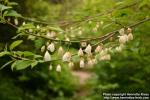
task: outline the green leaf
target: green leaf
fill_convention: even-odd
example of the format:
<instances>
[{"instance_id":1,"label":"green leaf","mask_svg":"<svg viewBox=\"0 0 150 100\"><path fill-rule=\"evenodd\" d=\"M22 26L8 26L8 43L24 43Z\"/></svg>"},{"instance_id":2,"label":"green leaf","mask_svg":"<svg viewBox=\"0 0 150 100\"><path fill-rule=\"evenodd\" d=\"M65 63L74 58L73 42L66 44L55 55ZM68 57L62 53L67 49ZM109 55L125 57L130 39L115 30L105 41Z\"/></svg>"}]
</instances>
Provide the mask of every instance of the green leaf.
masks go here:
<instances>
[{"instance_id":1,"label":"green leaf","mask_svg":"<svg viewBox=\"0 0 150 100\"><path fill-rule=\"evenodd\" d=\"M7 6L0 4L0 9L1 11L12 8L12 7Z\"/></svg>"},{"instance_id":2,"label":"green leaf","mask_svg":"<svg viewBox=\"0 0 150 100\"><path fill-rule=\"evenodd\" d=\"M104 29L108 27L114 23L109 23L111 24L107 24L102 27L102 29Z\"/></svg>"},{"instance_id":3,"label":"green leaf","mask_svg":"<svg viewBox=\"0 0 150 100\"><path fill-rule=\"evenodd\" d=\"M44 56L38 55L34 55L35 58L42 58Z\"/></svg>"},{"instance_id":4,"label":"green leaf","mask_svg":"<svg viewBox=\"0 0 150 100\"><path fill-rule=\"evenodd\" d=\"M17 60L19 61L15 61L12 65L11 67L13 71L14 67L16 70L22 70L30 66L33 62L34 61L26 60Z\"/></svg>"},{"instance_id":5,"label":"green leaf","mask_svg":"<svg viewBox=\"0 0 150 100\"><path fill-rule=\"evenodd\" d=\"M34 61L31 65L31 68L35 67L38 63L38 61Z\"/></svg>"},{"instance_id":6,"label":"green leaf","mask_svg":"<svg viewBox=\"0 0 150 100\"><path fill-rule=\"evenodd\" d=\"M27 51L22 52L24 53L24 57L33 56L34 56L34 53Z\"/></svg>"},{"instance_id":7,"label":"green leaf","mask_svg":"<svg viewBox=\"0 0 150 100\"><path fill-rule=\"evenodd\" d=\"M9 61L3 65L0 69L1 70L2 69L13 62L14 61Z\"/></svg>"},{"instance_id":8,"label":"green leaf","mask_svg":"<svg viewBox=\"0 0 150 100\"><path fill-rule=\"evenodd\" d=\"M4 52L0 52L0 57L2 57L6 55L9 55L11 53L7 51L2 51Z\"/></svg>"},{"instance_id":9,"label":"green leaf","mask_svg":"<svg viewBox=\"0 0 150 100\"><path fill-rule=\"evenodd\" d=\"M16 2L8 2L8 5L13 6L15 6L19 4Z\"/></svg>"},{"instance_id":10,"label":"green leaf","mask_svg":"<svg viewBox=\"0 0 150 100\"><path fill-rule=\"evenodd\" d=\"M19 37L20 36L22 36L26 34L23 32L20 33L15 36L11 38L14 39L15 39Z\"/></svg>"},{"instance_id":11,"label":"green leaf","mask_svg":"<svg viewBox=\"0 0 150 100\"><path fill-rule=\"evenodd\" d=\"M3 15L4 16L10 16L17 17L21 17L21 14L20 14L13 10L8 10L10 11L5 11Z\"/></svg>"},{"instance_id":12,"label":"green leaf","mask_svg":"<svg viewBox=\"0 0 150 100\"><path fill-rule=\"evenodd\" d=\"M18 40L14 42L10 45L10 50L12 50L23 42L23 40Z\"/></svg>"},{"instance_id":13,"label":"green leaf","mask_svg":"<svg viewBox=\"0 0 150 100\"><path fill-rule=\"evenodd\" d=\"M16 60L11 66L12 71L13 70L17 62Z\"/></svg>"},{"instance_id":14,"label":"green leaf","mask_svg":"<svg viewBox=\"0 0 150 100\"><path fill-rule=\"evenodd\" d=\"M33 23L26 23L26 24L21 26L20 28L19 26L18 32L19 32L26 29L35 29L35 27Z\"/></svg>"},{"instance_id":15,"label":"green leaf","mask_svg":"<svg viewBox=\"0 0 150 100\"><path fill-rule=\"evenodd\" d=\"M47 27L51 30L60 32L64 32L64 30L60 29L62 28L56 27L49 27L51 26Z\"/></svg>"},{"instance_id":16,"label":"green leaf","mask_svg":"<svg viewBox=\"0 0 150 100\"><path fill-rule=\"evenodd\" d=\"M149 0L144 0L140 3L139 8L145 7L143 6L148 6L149 2Z\"/></svg>"},{"instance_id":17,"label":"green leaf","mask_svg":"<svg viewBox=\"0 0 150 100\"><path fill-rule=\"evenodd\" d=\"M38 39L34 41L35 47L37 49L41 48L41 47L43 44L43 39Z\"/></svg>"}]
</instances>

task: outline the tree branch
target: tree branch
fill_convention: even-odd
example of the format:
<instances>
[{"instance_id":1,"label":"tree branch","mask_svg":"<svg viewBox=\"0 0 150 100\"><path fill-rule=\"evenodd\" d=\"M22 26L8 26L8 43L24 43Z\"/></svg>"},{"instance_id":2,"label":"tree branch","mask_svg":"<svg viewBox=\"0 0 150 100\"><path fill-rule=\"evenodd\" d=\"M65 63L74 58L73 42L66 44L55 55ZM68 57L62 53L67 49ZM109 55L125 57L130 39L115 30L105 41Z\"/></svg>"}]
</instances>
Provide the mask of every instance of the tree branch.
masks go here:
<instances>
[{"instance_id":1,"label":"tree branch","mask_svg":"<svg viewBox=\"0 0 150 100\"><path fill-rule=\"evenodd\" d=\"M68 41L66 40L62 40L51 38L47 38L46 36L42 36L37 34L30 33L26 31L24 32L28 35L32 35L37 37L42 38L53 41L61 42L76 43L85 42L89 42L95 40L102 40L99 42L102 42L108 39L113 36L117 33L119 33L117 32L121 29L117 29L117 30L110 32L102 36L94 37L86 39L80 40L72 40ZM131 28L141 24L145 22L150 21L150 18L146 18L142 20L131 25L126 26L126 27L130 27ZM7 23L8 24L12 26L17 29L19 28L17 26L13 24L8 21L6 21Z\"/></svg>"}]
</instances>

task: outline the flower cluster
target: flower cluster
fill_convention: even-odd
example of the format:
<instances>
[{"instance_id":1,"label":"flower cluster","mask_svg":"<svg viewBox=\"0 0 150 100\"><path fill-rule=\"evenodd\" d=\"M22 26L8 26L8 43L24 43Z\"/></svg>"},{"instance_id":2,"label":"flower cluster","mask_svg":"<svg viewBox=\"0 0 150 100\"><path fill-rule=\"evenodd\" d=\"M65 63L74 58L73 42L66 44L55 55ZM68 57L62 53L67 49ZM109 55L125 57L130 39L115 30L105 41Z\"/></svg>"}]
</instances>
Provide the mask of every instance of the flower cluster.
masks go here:
<instances>
[{"instance_id":1,"label":"flower cluster","mask_svg":"<svg viewBox=\"0 0 150 100\"><path fill-rule=\"evenodd\" d=\"M80 43L80 47L78 51L77 52L76 56L78 56L80 58L78 63L80 68L83 68L87 66L92 67L93 65L98 63L98 61L111 60L111 52L115 51L120 52L123 50L124 46L128 41L133 40L133 38L132 29L130 28L124 29L126 28L123 28L118 31L119 33L119 45L114 47L111 47L111 46L108 48L103 44L102 43L97 45L96 47L92 46L92 44L89 44L85 41L81 41ZM68 66L71 68L75 65L73 60L73 56L75 56L69 51L65 51L61 45L58 49L55 46L56 43L54 42L49 43L49 42L45 45L41 47L41 51L42 53L45 52L44 56L44 60L45 62L52 61L51 53L57 51L57 54L60 59L63 63L68 63ZM56 36L55 32L50 33L48 32L46 36L51 38ZM59 72L61 72L61 66L59 63L56 67L56 71ZM48 70L52 70L53 68L51 63ZM98 26L100 24L97 24L97 28ZM68 40L69 42L69 39Z\"/></svg>"}]
</instances>

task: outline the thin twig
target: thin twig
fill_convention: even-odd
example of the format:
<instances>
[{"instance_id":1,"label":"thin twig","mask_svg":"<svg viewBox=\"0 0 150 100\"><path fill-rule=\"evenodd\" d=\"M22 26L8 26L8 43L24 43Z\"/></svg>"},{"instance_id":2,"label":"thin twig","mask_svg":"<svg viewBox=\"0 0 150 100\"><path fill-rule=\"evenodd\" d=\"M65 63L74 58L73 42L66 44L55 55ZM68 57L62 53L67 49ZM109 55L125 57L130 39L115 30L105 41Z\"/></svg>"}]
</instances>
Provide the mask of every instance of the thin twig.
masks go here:
<instances>
[{"instance_id":1,"label":"thin twig","mask_svg":"<svg viewBox=\"0 0 150 100\"><path fill-rule=\"evenodd\" d=\"M61 22L55 23L49 23L44 21L40 21L35 19L33 19L26 17L19 17L25 20L37 23L45 25L53 25L61 24L60 27L61 25L61 27L69 25L73 25L78 24L84 22L90 21L93 20L98 17L104 15L109 14L116 10L119 10L128 8L134 6L140 2L138 1L139 2L132 3L132 4L117 8L118 7L115 7L110 10L108 10L104 12L98 13L95 15L84 18L80 20L72 21L63 23L62 25Z\"/></svg>"}]
</instances>

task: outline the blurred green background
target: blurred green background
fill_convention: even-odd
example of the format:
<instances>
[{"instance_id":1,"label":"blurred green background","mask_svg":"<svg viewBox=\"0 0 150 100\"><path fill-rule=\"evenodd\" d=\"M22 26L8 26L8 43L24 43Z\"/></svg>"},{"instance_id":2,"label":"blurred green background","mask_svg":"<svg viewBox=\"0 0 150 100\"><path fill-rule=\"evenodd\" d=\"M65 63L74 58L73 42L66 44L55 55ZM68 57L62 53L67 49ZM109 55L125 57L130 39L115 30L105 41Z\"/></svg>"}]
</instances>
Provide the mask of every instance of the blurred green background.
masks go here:
<instances>
[{"instance_id":1,"label":"blurred green background","mask_svg":"<svg viewBox=\"0 0 150 100\"><path fill-rule=\"evenodd\" d=\"M84 81L84 85L79 84L79 79L72 74L72 70L68 68L64 64L62 73L58 73L55 71L49 71L47 65L48 64L38 64L34 69L28 69L20 71L12 71L9 66L1 70L0 71L0 100L102 100L102 92L145 92L150 93L150 41L150 23L147 22L138 26L133 29L134 40L127 44L125 50L119 53L112 54L112 58L110 61L106 61L100 62L92 68L88 69L74 69L89 73L92 77ZM150 16L150 0L10 0L18 3L19 5L14 8L24 16L30 18L35 18L38 20L48 22L55 26L59 26L64 30L71 27L82 27L83 31L83 37L90 37L94 35L97 36L97 35L113 31L121 27L111 22L115 20L119 22L124 26L129 25L140 20ZM6 43L9 44L12 42L11 38L17 34L15 29L8 25L0 24L0 50L2 51ZM89 22L80 22L81 19L82 21L90 16L94 16L101 13L114 9L122 7L130 4L134 4L133 6L123 9L115 10L111 13L96 17L89 26ZM26 50L35 51L39 50L38 44L39 42L38 40L32 41L26 40L23 46ZM99 28L97 32L91 31L97 22L104 22L104 24ZM0 65L2 65L10 59L9 57L0 58Z\"/></svg>"}]
</instances>

